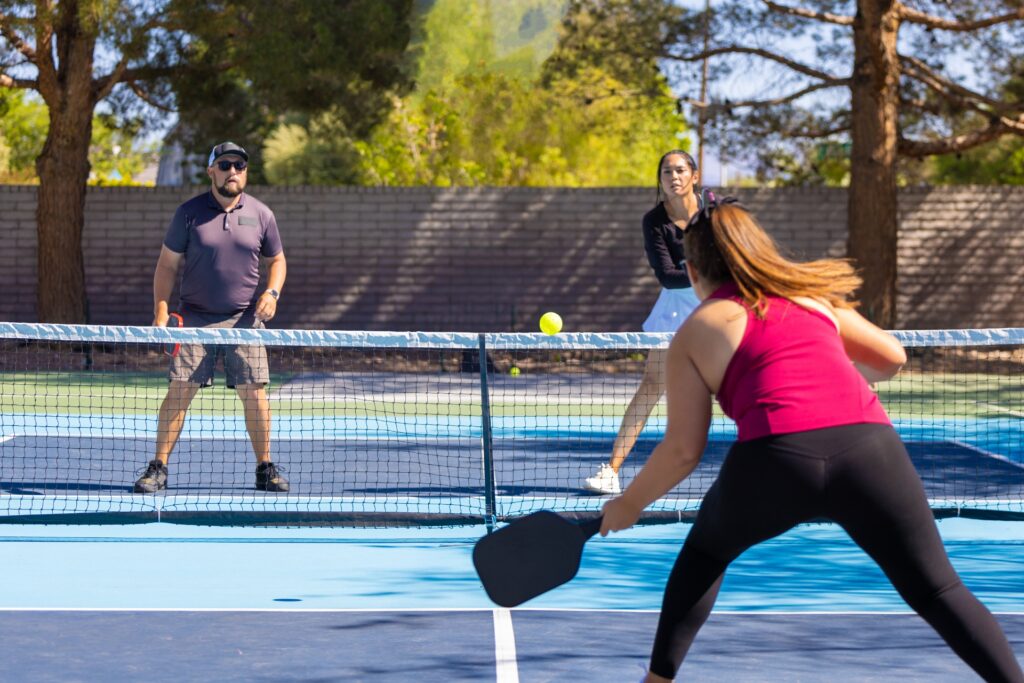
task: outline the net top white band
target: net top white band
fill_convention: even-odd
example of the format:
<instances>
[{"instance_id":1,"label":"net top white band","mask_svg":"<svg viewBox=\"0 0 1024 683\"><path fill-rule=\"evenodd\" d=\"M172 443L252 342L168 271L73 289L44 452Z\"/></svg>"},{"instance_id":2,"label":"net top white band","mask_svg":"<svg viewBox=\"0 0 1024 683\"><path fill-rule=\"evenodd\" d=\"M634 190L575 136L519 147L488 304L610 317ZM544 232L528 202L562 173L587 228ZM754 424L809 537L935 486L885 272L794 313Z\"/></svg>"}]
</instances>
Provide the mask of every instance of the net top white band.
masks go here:
<instances>
[{"instance_id":1,"label":"net top white band","mask_svg":"<svg viewBox=\"0 0 1024 683\"><path fill-rule=\"evenodd\" d=\"M468 332L409 332L273 329L170 328L141 326L74 325L2 322L0 326L0 339L37 340L41 341L162 344L171 343L215 344L247 344L258 343L270 346L360 348L459 349L477 349L480 345L481 334ZM667 348L672 336L668 333L610 333L585 332L548 335L537 333L486 333L482 335L486 348L497 350L524 349L638 349ZM965 329L894 331L894 335L907 347L1024 346L1024 328L992 328L988 329Z\"/></svg>"}]
</instances>

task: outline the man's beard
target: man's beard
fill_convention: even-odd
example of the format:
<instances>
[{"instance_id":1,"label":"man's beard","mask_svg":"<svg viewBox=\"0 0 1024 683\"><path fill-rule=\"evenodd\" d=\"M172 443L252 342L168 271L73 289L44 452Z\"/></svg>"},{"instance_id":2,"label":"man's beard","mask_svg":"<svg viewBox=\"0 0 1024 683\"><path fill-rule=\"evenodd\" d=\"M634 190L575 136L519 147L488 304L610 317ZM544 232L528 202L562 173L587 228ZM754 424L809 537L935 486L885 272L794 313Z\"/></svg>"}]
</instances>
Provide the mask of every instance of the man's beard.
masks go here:
<instances>
[{"instance_id":1,"label":"man's beard","mask_svg":"<svg viewBox=\"0 0 1024 683\"><path fill-rule=\"evenodd\" d=\"M232 198L241 194L244 190L244 184L239 181L235 181L235 186L229 189L227 181L224 185L216 187L219 194L225 197Z\"/></svg>"}]
</instances>

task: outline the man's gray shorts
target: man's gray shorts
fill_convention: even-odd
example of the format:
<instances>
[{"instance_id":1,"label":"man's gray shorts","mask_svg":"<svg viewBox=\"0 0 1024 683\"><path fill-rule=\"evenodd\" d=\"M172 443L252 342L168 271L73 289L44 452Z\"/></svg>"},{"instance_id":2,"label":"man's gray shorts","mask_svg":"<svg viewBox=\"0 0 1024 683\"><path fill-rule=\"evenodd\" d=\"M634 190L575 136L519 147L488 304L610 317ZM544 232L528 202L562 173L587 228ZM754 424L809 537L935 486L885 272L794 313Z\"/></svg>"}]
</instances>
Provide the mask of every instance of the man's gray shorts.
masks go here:
<instances>
[{"instance_id":1,"label":"man's gray shorts","mask_svg":"<svg viewBox=\"0 0 1024 683\"><path fill-rule=\"evenodd\" d=\"M197 384L203 387L212 386L217 359L223 356L227 387L232 389L240 385L267 385L270 380L266 347L259 345L196 345L182 344L179 352L171 361L169 377L170 381L180 381ZM181 311L184 327L232 328L264 328L263 322L255 319L253 312L244 312L228 318L190 311Z\"/></svg>"}]
</instances>

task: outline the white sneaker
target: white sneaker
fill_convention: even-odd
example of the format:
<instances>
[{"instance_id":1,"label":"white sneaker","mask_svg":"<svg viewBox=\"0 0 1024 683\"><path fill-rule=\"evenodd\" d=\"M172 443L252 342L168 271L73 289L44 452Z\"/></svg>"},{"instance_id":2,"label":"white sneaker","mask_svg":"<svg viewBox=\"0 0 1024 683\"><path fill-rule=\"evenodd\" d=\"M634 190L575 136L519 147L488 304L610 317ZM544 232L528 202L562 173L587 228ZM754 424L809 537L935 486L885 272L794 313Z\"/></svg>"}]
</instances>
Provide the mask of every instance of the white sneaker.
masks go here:
<instances>
[{"instance_id":1,"label":"white sneaker","mask_svg":"<svg viewBox=\"0 0 1024 683\"><path fill-rule=\"evenodd\" d=\"M606 463L601 465L599 469L595 475L584 480L584 488L589 491L602 494L617 494L621 493L621 488L618 474L613 470L609 464Z\"/></svg>"}]
</instances>

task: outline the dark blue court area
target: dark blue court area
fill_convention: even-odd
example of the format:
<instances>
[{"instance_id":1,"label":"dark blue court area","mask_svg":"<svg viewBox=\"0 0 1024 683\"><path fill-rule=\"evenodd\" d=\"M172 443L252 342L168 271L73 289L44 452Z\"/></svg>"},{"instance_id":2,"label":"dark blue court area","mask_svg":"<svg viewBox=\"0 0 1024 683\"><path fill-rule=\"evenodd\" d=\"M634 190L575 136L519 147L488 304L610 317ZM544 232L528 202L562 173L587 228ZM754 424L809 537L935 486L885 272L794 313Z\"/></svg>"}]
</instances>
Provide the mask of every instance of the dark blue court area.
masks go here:
<instances>
[{"instance_id":1,"label":"dark blue court area","mask_svg":"<svg viewBox=\"0 0 1024 683\"><path fill-rule=\"evenodd\" d=\"M0 639L6 646L0 681L46 683L148 681L154 683L196 681L252 683L343 683L485 681L536 683L562 681L639 681L658 614L597 611L514 611L511 618L517 679L501 675L490 610L441 612L403 611L307 613L261 612L0 612ZM715 613L702 631L677 679L723 682L801 681L807 683L918 681L925 683L961 683L978 679L917 616L901 614L755 614ZM1015 650L1024 653L1024 615L999 616Z\"/></svg>"},{"instance_id":2,"label":"dark blue court area","mask_svg":"<svg viewBox=\"0 0 1024 683\"><path fill-rule=\"evenodd\" d=\"M483 457L479 438L451 439L307 439L291 437L273 441L274 460L285 467L292 484L289 496L476 497L484 494ZM0 443L0 492L27 496L131 494L132 484L152 454L152 438L26 435L15 435ZM586 497L580 482L609 457L611 436L584 438L498 438L492 442L496 496ZM1024 500L1024 466L967 444L948 441L907 441L907 448L932 500ZM257 495L253 488L254 459L246 439L182 439L172 456L168 494L194 494L198 496ZM712 440L697 471L667 497L699 499L715 477L731 441ZM642 438L623 469L624 484L645 463L657 440Z\"/></svg>"}]
</instances>

